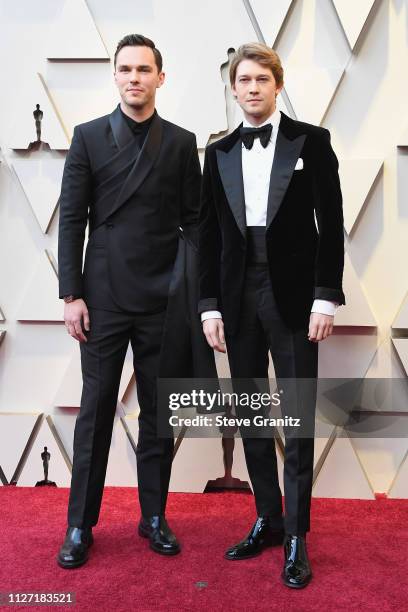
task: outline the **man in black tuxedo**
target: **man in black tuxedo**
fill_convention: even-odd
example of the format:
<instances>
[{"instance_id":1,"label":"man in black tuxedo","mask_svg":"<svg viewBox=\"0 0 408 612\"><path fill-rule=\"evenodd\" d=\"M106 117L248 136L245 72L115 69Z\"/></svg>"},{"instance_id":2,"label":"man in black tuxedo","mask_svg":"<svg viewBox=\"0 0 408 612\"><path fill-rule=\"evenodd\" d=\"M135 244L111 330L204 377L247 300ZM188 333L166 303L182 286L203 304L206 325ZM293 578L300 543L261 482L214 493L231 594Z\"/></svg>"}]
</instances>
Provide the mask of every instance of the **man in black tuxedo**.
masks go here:
<instances>
[{"instance_id":1,"label":"man in black tuxedo","mask_svg":"<svg viewBox=\"0 0 408 612\"><path fill-rule=\"evenodd\" d=\"M155 92L164 82L161 55L152 41L140 35L128 35L119 42L115 55L115 79L122 101L111 114L76 126L65 166L60 197L59 256L60 297L66 301L64 317L68 333L80 342L83 385L80 411L75 426L73 467L66 538L58 556L58 564L65 568L76 567L86 562L92 538L92 528L98 522L121 373L129 341L133 348L135 374L140 408L137 459L139 497L142 516L138 529L139 535L150 539L150 548L161 554L172 555L180 551L179 543L166 522L165 511L173 452L173 439L159 439L156 434L156 381L161 365L162 338L167 333L165 322L170 283L178 250L180 229L187 240L197 231L201 171L194 134L161 118L155 110ZM85 229L89 220L89 235L83 271L82 262Z\"/></svg>"},{"instance_id":2,"label":"man in black tuxedo","mask_svg":"<svg viewBox=\"0 0 408 612\"><path fill-rule=\"evenodd\" d=\"M200 297L199 304L204 333L210 346L222 352L226 341L232 379L268 379L268 352L270 350L277 379L311 380L310 389L296 402L281 401L284 415L301 415L309 435L300 436L286 427L284 475L285 517L282 516L282 497L279 485L274 440L273 436L243 436L246 461L254 492L258 517L247 537L225 553L228 560L246 559L260 553L265 547L284 543L284 566L282 578L287 586L297 588L305 587L312 576L304 538L310 527L310 506L313 470L315 401L319 342L331 334L336 306L345 302L342 286L344 247L342 198L338 174L338 161L330 143L330 134L326 129L291 119L276 108L276 98L283 86L283 71L278 55L265 45L254 43L239 47L230 66L230 78L233 93L244 112L244 123L230 134L207 147L204 166L199 233Z\"/></svg>"}]
</instances>

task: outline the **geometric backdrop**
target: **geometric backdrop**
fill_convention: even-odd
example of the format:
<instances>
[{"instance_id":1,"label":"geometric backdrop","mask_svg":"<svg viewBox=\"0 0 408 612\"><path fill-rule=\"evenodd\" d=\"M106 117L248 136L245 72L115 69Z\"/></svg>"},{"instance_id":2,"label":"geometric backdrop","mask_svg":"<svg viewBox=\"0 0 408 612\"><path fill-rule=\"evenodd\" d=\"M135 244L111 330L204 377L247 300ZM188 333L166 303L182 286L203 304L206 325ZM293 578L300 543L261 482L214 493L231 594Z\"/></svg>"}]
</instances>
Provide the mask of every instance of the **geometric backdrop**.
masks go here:
<instances>
[{"instance_id":1,"label":"geometric backdrop","mask_svg":"<svg viewBox=\"0 0 408 612\"><path fill-rule=\"evenodd\" d=\"M406 377L408 373L408 277L406 272L408 223L408 79L401 76L408 74L408 0L275 0L272 11L270 0L152 0L148 2L93 0L44 0L40 2L0 0L0 48L6 60L1 67L2 100L0 118L0 481L29 487L42 478L41 452L46 445L51 455L50 478L60 486L69 486L72 455L72 436L81 390L78 347L66 333L62 321L63 305L58 299L56 262L59 188L64 161L74 125L110 112L118 102L111 60L118 40L129 32L140 32L152 38L163 53L166 82L158 93L157 107L160 115L196 133L201 160L205 145L232 130L242 118L232 99L227 76L229 52L244 42L260 40L276 48L285 69L285 87L278 99L280 108L293 117L329 128L339 163L344 203L346 256L344 281L347 304L336 313L334 335L320 345L320 375L327 377ZM408 439L347 439L332 429L316 440L314 496L372 498L376 492L408 498ZM136 485L135 452L138 406L129 351L123 372L106 483L113 485ZM177 491L202 491L209 480L224 474L220 439L183 439L174 460L171 489ZM36 137L33 113L37 103L43 112L42 140L49 144L39 150L27 150ZM233 475L248 480L241 444L236 440ZM229 375L226 359L216 356L220 375Z\"/></svg>"}]
</instances>

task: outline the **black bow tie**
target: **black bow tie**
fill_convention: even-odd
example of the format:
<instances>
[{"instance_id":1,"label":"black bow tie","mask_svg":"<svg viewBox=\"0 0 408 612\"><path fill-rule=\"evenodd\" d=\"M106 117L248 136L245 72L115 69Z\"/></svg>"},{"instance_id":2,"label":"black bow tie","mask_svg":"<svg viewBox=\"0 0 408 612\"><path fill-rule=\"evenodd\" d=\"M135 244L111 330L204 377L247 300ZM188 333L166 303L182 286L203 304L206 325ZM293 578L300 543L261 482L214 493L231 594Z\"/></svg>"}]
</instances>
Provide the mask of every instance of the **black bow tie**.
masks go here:
<instances>
[{"instance_id":1,"label":"black bow tie","mask_svg":"<svg viewBox=\"0 0 408 612\"><path fill-rule=\"evenodd\" d=\"M270 123L258 128L244 127L240 127L240 133L242 141L245 147L249 150L253 148L254 139L259 137L262 146L266 148L271 138L272 130L272 126Z\"/></svg>"}]
</instances>

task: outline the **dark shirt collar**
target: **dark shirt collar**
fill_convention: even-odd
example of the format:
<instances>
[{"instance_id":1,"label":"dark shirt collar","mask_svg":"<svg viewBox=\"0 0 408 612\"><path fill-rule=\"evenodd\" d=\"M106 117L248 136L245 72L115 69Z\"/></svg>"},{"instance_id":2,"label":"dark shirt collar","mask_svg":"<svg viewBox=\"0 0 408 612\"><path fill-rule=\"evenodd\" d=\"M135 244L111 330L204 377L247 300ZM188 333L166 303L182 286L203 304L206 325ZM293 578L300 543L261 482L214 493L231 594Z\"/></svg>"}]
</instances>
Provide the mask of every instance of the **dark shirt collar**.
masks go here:
<instances>
[{"instance_id":1,"label":"dark shirt collar","mask_svg":"<svg viewBox=\"0 0 408 612\"><path fill-rule=\"evenodd\" d=\"M150 117L145 120L140 122L136 121L124 113L119 104L120 113L121 112L123 117L131 129L134 134L139 135L147 132L154 117L157 113L156 108L153 113Z\"/></svg>"}]
</instances>

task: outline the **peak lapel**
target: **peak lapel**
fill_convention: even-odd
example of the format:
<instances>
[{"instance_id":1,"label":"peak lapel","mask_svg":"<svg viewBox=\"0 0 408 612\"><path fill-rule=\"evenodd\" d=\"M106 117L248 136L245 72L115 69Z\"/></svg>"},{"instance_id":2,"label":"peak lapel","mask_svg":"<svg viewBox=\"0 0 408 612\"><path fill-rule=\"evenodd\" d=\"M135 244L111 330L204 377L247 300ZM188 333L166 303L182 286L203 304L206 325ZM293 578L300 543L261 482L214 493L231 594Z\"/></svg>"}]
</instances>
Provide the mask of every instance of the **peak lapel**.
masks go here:
<instances>
[{"instance_id":1,"label":"peak lapel","mask_svg":"<svg viewBox=\"0 0 408 612\"><path fill-rule=\"evenodd\" d=\"M216 152L218 169L223 186L228 202L237 224L243 236L246 237L246 219L242 167L242 145L241 140L239 137L228 153L218 148Z\"/></svg>"},{"instance_id":2,"label":"peak lapel","mask_svg":"<svg viewBox=\"0 0 408 612\"><path fill-rule=\"evenodd\" d=\"M279 209L287 189L295 167L298 158L304 144L306 138L306 134L301 134L293 139L288 138L279 125L273 164L271 171L270 182L268 196L266 229L268 229ZM291 120L282 114L283 128L287 127L287 122Z\"/></svg>"}]
</instances>

